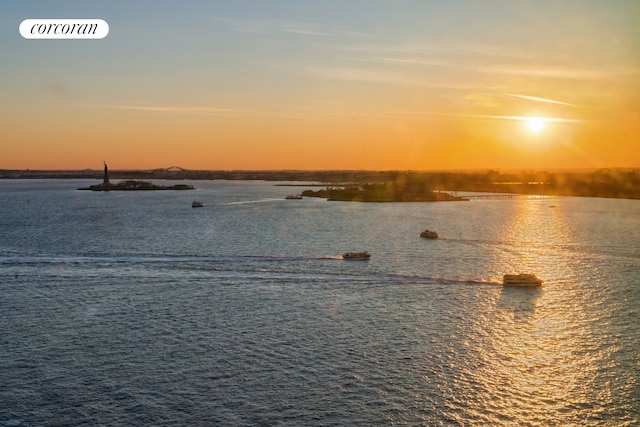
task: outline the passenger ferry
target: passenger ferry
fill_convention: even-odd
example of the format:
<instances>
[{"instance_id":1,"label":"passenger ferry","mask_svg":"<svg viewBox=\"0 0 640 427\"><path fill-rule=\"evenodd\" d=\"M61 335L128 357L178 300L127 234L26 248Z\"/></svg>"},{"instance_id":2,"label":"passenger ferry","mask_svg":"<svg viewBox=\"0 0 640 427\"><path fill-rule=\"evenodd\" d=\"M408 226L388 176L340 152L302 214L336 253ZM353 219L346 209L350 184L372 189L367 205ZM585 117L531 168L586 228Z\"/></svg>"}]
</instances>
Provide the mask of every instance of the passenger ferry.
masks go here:
<instances>
[{"instance_id":1,"label":"passenger ferry","mask_svg":"<svg viewBox=\"0 0 640 427\"><path fill-rule=\"evenodd\" d=\"M503 276L503 286L514 287L536 287L541 286L543 281L535 276L535 274L527 273L521 273L519 274L508 274Z\"/></svg>"},{"instance_id":2,"label":"passenger ferry","mask_svg":"<svg viewBox=\"0 0 640 427\"><path fill-rule=\"evenodd\" d=\"M427 229L420 233L420 237L431 239L438 239L439 237L438 233L435 231L429 230Z\"/></svg>"},{"instance_id":3,"label":"passenger ferry","mask_svg":"<svg viewBox=\"0 0 640 427\"><path fill-rule=\"evenodd\" d=\"M366 251L362 252L348 252L344 254L343 255L343 259L348 260L366 260L370 259L371 255Z\"/></svg>"}]
</instances>

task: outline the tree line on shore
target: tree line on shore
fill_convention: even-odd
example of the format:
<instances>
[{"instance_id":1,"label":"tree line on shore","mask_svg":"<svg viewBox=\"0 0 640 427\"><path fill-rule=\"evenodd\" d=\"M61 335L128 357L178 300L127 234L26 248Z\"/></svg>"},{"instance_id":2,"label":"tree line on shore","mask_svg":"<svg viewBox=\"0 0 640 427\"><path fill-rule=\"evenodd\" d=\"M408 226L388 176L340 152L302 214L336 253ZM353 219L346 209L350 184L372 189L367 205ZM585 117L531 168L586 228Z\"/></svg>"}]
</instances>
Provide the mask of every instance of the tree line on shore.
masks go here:
<instances>
[{"instance_id":1,"label":"tree line on shore","mask_svg":"<svg viewBox=\"0 0 640 427\"><path fill-rule=\"evenodd\" d=\"M341 186L335 186L316 191L310 190L306 190L302 192L302 196L326 198L331 201L383 202L421 202L444 201L468 201L469 198L459 197L446 192L434 191L427 185L414 185L410 182L398 183L391 183L386 182L382 183L349 184Z\"/></svg>"}]
</instances>

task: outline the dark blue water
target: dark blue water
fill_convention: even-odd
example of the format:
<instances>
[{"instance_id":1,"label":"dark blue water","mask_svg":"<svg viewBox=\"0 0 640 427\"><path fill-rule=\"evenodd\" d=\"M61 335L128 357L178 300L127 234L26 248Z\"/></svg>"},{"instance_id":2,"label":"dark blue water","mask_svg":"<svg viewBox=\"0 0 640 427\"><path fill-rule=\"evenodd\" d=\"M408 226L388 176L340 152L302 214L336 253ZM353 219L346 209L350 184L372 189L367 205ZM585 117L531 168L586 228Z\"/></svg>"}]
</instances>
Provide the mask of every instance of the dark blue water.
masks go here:
<instances>
[{"instance_id":1,"label":"dark blue water","mask_svg":"<svg viewBox=\"0 0 640 427\"><path fill-rule=\"evenodd\" d=\"M283 199L292 189L265 182L193 182L197 190L177 192L90 192L74 190L90 182L63 180L3 180L0 189L0 425L42 426L93 425L532 425L636 425L640 418L640 315L640 201L575 198L396 204L369 204ZM531 270L546 281L540 290L501 288L502 274ZM342 252L371 251L371 261L343 261ZM436 229L442 238L433 242L418 236L424 228ZM205 208L191 209L193 199L208 203Z\"/></svg>"}]
</instances>

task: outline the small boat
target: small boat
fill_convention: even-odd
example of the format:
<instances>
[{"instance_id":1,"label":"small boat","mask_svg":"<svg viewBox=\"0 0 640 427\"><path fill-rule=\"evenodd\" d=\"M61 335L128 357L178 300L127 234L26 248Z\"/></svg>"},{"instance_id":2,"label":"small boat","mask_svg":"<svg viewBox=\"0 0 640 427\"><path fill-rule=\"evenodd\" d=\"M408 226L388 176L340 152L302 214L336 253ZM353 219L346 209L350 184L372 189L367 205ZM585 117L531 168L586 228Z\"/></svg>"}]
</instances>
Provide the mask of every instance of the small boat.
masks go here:
<instances>
[{"instance_id":1,"label":"small boat","mask_svg":"<svg viewBox=\"0 0 640 427\"><path fill-rule=\"evenodd\" d=\"M518 274L510 274L504 275L503 280L503 286L514 287L536 287L541 286L543 281L535 276L535 274L529 273L522 273Z\"/></svg>"},{"instance_id":2,"label":"small boat","mask_svg":"<svg viewBox=\"0 0 640 427\"><path fill-rule=\"evenodd\" d=\"M431 239L438 239L439 237L437 232L435 231L429 230L427 229L420 233L420 237Z\"/></svg>"},{"instance_id":3,"label":"small boat","mask_svg":"<svg viewBox=\"0 0 640 427\"><path fill-rule=\"evenodd\" d=\"M203 202L197 201L193 201L192 204L192 208L203 207L205 206L205 203Z\"/></svg>"},{"instance_id":4,"label":"small boat","mask_svg":"<svg viewBox=\"0 0 640 427\"><path fill-rule=\"evenodd\" d=\"M348 260L366 260L370 259L371 255L366 251L362 252L348 252L344 254L343 255L343 259Z\"/></svg>"},{"instance_id":5,"label":"small boat","mask_svg":"<svg viewBox=\"0 0 640 427\"><path fill-rule=\"evenodd\" d=\"M303 198L303 196L301 195L297 194L295 195L287 195L285 198L285 199L290 200L299 200Z\"/></svg>"}]
</instances>

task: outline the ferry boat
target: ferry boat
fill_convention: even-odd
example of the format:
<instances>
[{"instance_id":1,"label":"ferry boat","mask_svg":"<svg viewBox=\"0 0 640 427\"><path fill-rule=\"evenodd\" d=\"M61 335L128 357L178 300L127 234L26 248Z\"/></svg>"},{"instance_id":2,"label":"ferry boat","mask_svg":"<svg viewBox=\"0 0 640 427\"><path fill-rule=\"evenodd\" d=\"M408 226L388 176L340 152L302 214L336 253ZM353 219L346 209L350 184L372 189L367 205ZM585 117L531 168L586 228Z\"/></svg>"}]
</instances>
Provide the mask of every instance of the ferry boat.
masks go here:
<instances>
[{"instance_id":1,"label":"ferry boat","mask_svg":"<svg viewBox=\"0 0 640 427\"><path fill-rule=\"evenodd\" d=\"M371 256L367 251L363 251L365 252L348 252L344 254L343 255L343 259L348 260L369 260Z\"/></svg>"},{"instance_id":2,"label":"ferry boat","mask_svg":"<svg viewBox=\"0 0 640 427\"><path fill-rule=\"evenodd\" d=\"M519 274L508 274L503 276L503 286L514 287L536 287L541 286L543 281L535 276L535 274L529 273L521 273Z\"/></svg>"},{"instance_id":3,"label":"ferry boat","mask_svg":"<svg viewBox=\"0 0 640 427\"><path fill-rule=\"evenodd\" d=\"M203 207L205 206L205 203L203 202L197 201L193 201L192 204L192 208Z\"/></svg>"},{"instance_id":4,"label":"ferry boat","mask_svg":"<svg viewBox=\"0 0 640 427\"><path fill-rule=\"evenodd\" d=\"M429 230L427 229L420 233L420 237L431 239L438 239L439 237L437 232L435 231Z\"/></svg>"}]
</instances>

